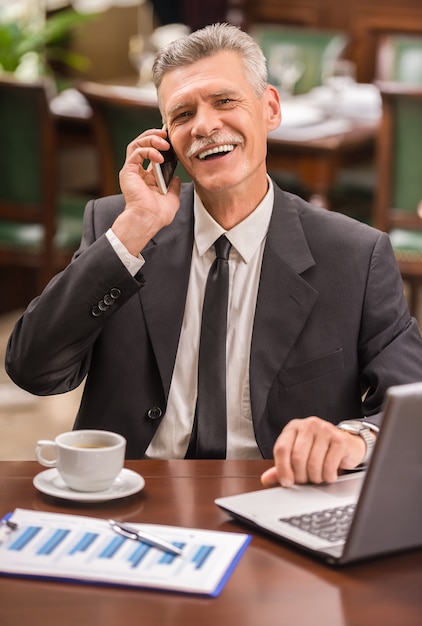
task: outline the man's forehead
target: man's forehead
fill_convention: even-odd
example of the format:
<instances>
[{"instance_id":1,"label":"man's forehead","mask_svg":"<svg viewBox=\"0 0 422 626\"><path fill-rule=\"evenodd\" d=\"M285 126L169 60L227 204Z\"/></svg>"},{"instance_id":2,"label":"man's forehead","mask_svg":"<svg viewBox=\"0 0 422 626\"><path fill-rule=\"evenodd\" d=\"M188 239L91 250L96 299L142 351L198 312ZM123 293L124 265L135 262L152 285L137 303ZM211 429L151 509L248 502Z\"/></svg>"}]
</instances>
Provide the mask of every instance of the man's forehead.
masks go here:
<instances>
[{"instance_id":1,"label":"man's forehead","mask_svg":"<svg viewBox=\"0 0 422 626\"><path fill-rule=\"evenodd\" d=\"M232 80L234 75L240 80L239 72L243 66L242 58L236 53L232 51L223 51L197 60L192 63L187 63L171 69L164 73L160 87L160 91L168 84L172 84L176 83L177 87L181 83L195 80L225 80Z\"/></svg>"},{"instance_id":2,"label":"man's forehead","mask_svg":"<svg viewBox=\"0 0 422 626\"><path fill-rule=\"evenodd\" d=\"M211 98L221 96L233 96L252 87L248 82L244 73L239 66L242 62L237 54L228 52L202 59L192 64L176 68L164 74L159 90L159 98L162 108L178 106L194 102L197 98ZM225 59L221 59L221 54L230 55Z\"/></svg>"},{"instance_id":3,"label":"man's forehead","mask_svg":"<svg viewBox=\"0 0 422 626\"><path fill-rule=\"evenodd\" d=\"M186 106L191 106L197 99L206 100L214 100L238 96L239 91L228 86L216 89L210 88L207 90L195 90L188 92L177 94L172 94L173 97L168 108L168 113L174 113Z\"/></svg>"}]
</instances>

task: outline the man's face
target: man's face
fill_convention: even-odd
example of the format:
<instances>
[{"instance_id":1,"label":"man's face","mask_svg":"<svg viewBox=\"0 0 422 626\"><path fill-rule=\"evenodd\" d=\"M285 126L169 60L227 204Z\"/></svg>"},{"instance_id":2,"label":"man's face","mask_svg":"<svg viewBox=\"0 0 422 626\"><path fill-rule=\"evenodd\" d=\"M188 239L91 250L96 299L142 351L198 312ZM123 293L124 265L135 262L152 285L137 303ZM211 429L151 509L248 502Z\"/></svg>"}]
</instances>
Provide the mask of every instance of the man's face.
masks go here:
<instances>
[{"instance_id":1,"label":"man's face","mask_svg":"<svg viewBox=\"0 0 422 626\"><path fill-rule=\"evenodd\" d=\"M269 86L261 98L257 97L252 86L245 77L241 60L235 52L222 52L211 57L203 59L193 64L170 71L163 78L160 89L160 99L171 142L186 170L198 186L210 191L220 191L237 186L247 180L251 182L257 176L265 176L266 168L267 133L278 126L280 122L279 100L276 91Z\"/></svg>"}]
</instances>

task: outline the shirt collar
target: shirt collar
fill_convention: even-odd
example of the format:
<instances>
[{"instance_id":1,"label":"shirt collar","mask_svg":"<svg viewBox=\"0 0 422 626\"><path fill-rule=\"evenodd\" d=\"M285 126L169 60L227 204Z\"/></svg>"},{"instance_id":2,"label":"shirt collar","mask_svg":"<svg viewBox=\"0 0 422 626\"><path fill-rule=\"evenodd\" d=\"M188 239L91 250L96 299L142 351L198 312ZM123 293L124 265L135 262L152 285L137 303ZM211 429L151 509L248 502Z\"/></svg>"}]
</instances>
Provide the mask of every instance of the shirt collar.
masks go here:
<instances>
[{"instance_id":1,"label":"shirt collar","mask_svg":"<svg viewBox=\"0 0 422 626\"><path fill-rule=\"evenodd\" d=\"M246 218L229 231L225 231L211 216L207 211L195 190L194 197L194 215L195 221L194 236L199 255L203 256L219 236L225 234L233 246L241 256L244 262L248 263L255 253L261 244L267 233L273 207L274 199L274 190L272 180L267 176L269 185L268 190L264 198L252 213Z\"/></svg>"}]
</instances>

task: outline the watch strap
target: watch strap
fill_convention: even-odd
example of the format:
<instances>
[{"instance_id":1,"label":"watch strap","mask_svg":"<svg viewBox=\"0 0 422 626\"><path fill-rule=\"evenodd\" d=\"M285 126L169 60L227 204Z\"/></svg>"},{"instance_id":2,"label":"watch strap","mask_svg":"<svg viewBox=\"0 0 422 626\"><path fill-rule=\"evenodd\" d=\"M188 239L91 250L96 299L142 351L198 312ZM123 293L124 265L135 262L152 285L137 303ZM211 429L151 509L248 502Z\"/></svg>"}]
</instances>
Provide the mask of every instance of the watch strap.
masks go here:
<instances>
[{"instance_id":1,"label":"watch strap","mask_svg":"<svg viewBox=\"0 0 422 626\"><path fill-rule=\"evenodd\" d=\"M336 425L337 427L351 434L359 435L364 441L366 445L366 451L363 459L361 465L368 463L371 457L373 450L375 442L373 435L371 433L371 428L360 420L345 420Z\"/></svg>"}]
</instances>

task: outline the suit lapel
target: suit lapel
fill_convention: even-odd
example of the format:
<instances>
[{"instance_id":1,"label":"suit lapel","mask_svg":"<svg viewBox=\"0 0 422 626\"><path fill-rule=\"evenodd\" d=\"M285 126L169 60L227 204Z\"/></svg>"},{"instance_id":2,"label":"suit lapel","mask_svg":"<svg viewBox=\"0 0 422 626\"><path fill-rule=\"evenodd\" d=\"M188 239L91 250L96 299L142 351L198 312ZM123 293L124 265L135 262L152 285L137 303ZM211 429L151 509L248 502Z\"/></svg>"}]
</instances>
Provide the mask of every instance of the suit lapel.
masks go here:
<instances>
[{"instance_id":1,"label":"suit lapel","mask_svg":"<svg viewBox=\"0 0 422 626\"><path fill-rule=\"evenodd\" d=\"M142 272L145 282L139 293L145 320L160 372L165 393L168 396L182 323L189 279L193 242L193 185L182 191L180 208L171 225L161 230L142 252L145 262Z\"/></svg>"},{"instance_id":2,"label":"suit lapel","mask_svg":"<svg viewBox=\"0 0 422 626\"><path fill-rule=\"evenodd\" d=\"M295 343L319 294L299 274L315 264L307 243L293 198L285 194L275 187L275 201L264 253L255 316L251 349L250 378L252 413L256 430L265 408L269 393L275 377Z\"/></svg>"}]
</instances>

